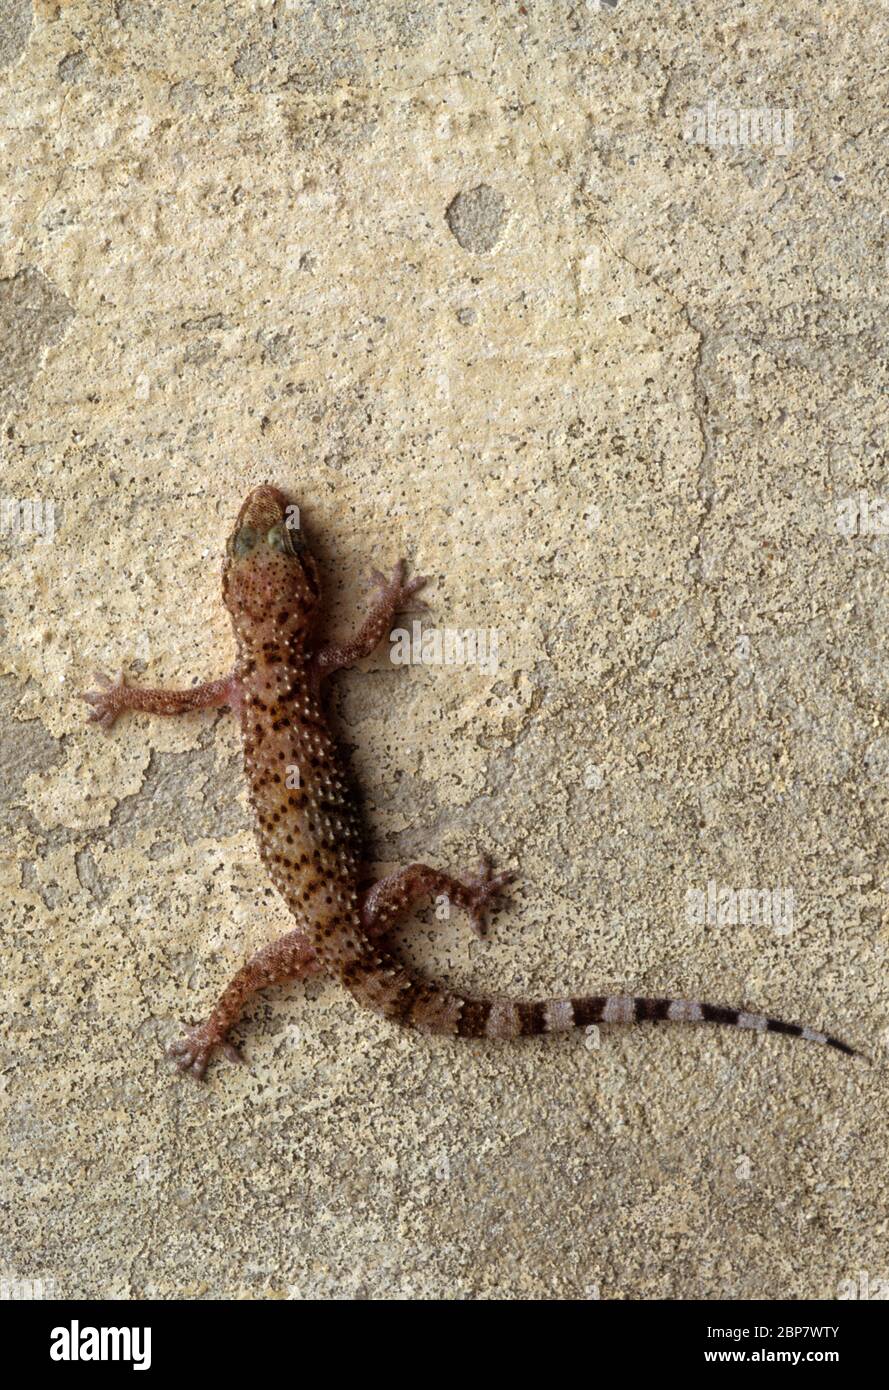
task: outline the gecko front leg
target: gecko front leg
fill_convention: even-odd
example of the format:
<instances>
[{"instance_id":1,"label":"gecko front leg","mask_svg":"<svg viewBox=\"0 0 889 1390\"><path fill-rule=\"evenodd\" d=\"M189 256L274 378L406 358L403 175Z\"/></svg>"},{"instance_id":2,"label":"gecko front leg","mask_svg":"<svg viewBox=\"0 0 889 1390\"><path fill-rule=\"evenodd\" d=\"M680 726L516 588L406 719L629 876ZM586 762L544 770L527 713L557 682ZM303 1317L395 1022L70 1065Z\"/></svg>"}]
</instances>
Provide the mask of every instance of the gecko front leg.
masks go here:
<instances>
[{"instance_id":1,"label":"gecko front leg","mask_svg":"<svg viewBox=\"0 0 889 1390\"><path fill-rule=\"evenodd\" d=\"M257 992L270 986L305 977L319 968L319 963L303 931L295 930L278 939L252 956L232 979L218 1000L210 1016L204 1023L188 1029L184 1037L169 1046L167 1053L181 1071L188 1073L198 1080L202 1079L213 1051L218 1048L232 1061L243 1063L241 1055L226 1039L230 1030L240 1018L249 999Z\"/></svg>"},{"instance_id":2,"label":"gecko front leg","mask_svg":"<svg viewBox=\"0 0 889 1390\"><path fill-rule=\"evenodd\" d=\"M379 593L368 617L354 636L343 643L332 642L319 647L314 651L313 662L319 676L323 677L369 656L391 630L394 618L429 580L427 576L417 576L410 580L405 580L406 562L400 559L389 580L378 571L373 571L371 578ZM423 603L414 606L423 610Z\"/></svg>"},{"instance_id":3,"label":"gecko front leg","mask_svg":"<svg viewBox=\"0 0 889 1390\"><path fill-rule=\"evenodd\" d=\"M481 938L486 934L486 911L495 899L516 876L510 871L494 874L488 862L482 859L479 871L464 881L420 863L415 863L380 880L365 892L360 906L362 925L369 936L376 938L384 935L423 898L445 895L451 904L467 912L473 932Z\"/></svg>"},{"instance_id":4,"label":"gecko front leg","mask_svg":"<svg viewBox=\"0 0 889 1390\"><path fill-rule=\"evenodd\" d=\"M121 671L116 683L100 672L95 677L103 689L95 691L84 692L81 697L95 708L88 717L90 721L99 723L106 733L111 730L118 716L126 710L135 710L168 716L229 704L237 713L241 696L239 679L234 672L223 678L196 686L186 690L167 690L159 688L128 686Z\"/></svg>"}]
</instances>

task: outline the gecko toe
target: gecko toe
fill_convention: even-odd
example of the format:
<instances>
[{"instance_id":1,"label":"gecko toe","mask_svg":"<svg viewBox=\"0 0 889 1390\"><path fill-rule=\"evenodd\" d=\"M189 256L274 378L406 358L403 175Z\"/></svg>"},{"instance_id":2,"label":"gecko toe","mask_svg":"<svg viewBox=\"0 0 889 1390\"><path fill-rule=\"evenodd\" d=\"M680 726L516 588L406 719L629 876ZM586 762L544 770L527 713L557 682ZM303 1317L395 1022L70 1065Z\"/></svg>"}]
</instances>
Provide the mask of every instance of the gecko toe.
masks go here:
<instances>
[{"instance_id":1,"label":"gecko toe","mask_svg":"<svg viewBox=\"0 0 889 1390\"><path fill-rule=\"evenodd\" d=\"M118 716L126 705L126 698L122 693L126 688L125 676L121 670L116 683L102 672L95 672L93 677L102 689L82 692L80 697L93 707L93 712L88 715L88 722L98 723L106 734L110 732Z\"/></svg>"},{"instance_id":2,"label":"gecko toe","mask_svg":"<svg viewBox=\"0 0 889 1390\"><path fill-rule=\"evenodd\" d=\"M388 577L377 569L371 570L370 583L381 591L382 595L393 601L395 612L402 611L424 585L429 582L429 576L416 576L409 580L406 579L407 562L402 558L397 563ZM410 606L417 611L427 611L427 605L421 601L414 601Z\"/></svg>"},{"instance_id":3,"label":"gecko toe","mask_svg":"<svg viewBox=\"0 0 889 1390\"><path fill-rule=\"evenodd\" d=\"M486 914L497 905L496 900L517 876L514 871L502 871L495 874L489 859L482 857L477 872L469 877L463 886L467 896L466 908L473 931L479 938L484 939L487 934L487 925Z\"/></svg>"},{"instance_id":4,"label":"gecko toe","mask_svg":"<svg viewBox=\"0 0 889 1390\"><path fill-rule=\"evenodd\" d=\"M414 597L430 581L431 576L415 576L411 581L401 586L401 600L403 604L413 599L411 606L414 611L429 612L429 604L424 600Z\"/></svg>"},{"instance_id":5,"label":"gecko toe","mask_svg":"<svg viewBox=\"0 0 889 1390\"><path fill-rule=\"evenodd\" d=\"M245 1065L244 1058L232 1044L220 1040L217 1034L205 1024L188 1029L183 1036L169 1045L166 1050L166 1057L173 1062L179 1071L190 1076L196 1080L203 1080L214 1050L218 1049L230 1061Z\"/></svg>"}]
</instances>

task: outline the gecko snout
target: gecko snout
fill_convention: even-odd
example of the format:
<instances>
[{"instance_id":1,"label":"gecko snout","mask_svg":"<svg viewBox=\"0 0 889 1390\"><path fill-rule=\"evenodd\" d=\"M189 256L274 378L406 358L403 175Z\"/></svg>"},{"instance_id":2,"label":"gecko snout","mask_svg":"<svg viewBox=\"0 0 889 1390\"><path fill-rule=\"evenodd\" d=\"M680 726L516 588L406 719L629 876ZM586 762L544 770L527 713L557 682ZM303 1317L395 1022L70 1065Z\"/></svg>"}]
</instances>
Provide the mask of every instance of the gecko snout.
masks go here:
<instances>
[{"instance_id":1,"label":"gecko snout","mask_svg":"<svg viewBox=\"0 0 889 1390\"><path fill-rule=\"evenodd\" d=\"M319 600L319 582L314 560L307 550L301 533L299 508L278 488L267 484L256 488L244 500L227 547L223 584L224 601L235 619L246 618L255 623L266 617L273 606L292 615L287 625L303 626L309 619ZM281 599L286 601L282 610Z\"/></svg>"},{"instance_id":2,"label":"gecko snout","mask_svg":"<svg viewBox=\"0 0 889 1390\"><path fill-rule=\"evenodd\" d=\"M300 509L282 490L267 484L256 488L250 492L241 507L235 527L228 544L228 552L231 557L244 557L252 553L259 557L265 548L280 555L300 556L305 548L300 529Z\"/></svg>"},{"instance_id":3,"label":"gecko snout","mask_svg":"<svg viewBox=\"0 0 889 1390\"><path fill-rule=\"evenodd\" d=\"M265 484L251 490L242 505L235 528L236 532L244 527L250 527L258 531L266 531L276 524L282 522L286 523L296 517L298 526L298 508L289 502L287 495L280 489L271 485Z\"/></svg>"}]
</instances>

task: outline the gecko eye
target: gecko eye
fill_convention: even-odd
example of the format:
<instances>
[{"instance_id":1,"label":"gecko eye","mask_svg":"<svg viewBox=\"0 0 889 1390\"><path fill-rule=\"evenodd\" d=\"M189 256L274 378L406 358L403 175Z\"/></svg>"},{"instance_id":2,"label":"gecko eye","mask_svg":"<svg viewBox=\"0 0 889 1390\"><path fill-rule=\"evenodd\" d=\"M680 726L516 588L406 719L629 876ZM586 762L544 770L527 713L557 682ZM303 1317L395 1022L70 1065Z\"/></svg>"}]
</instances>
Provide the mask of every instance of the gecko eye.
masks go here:
<instances>
[{"instance_id":1,"label":"gecko eye","mask_svg":"<svg viewBox=\"0 0 889 1390\"><path fill-rule=\"evenodd\" d=\"M233 543L233 551L235 555L240 556L245 555L254 548L257 540L257 535L253 528L248 527L244 527L235 535Z\"/></svg>"},{"instance_id":2,"label":"gecko eye","mask_svg":"<svg viewBox=\"0 0 889 1390\"><path fill-rule=\"evenodd\" d=\"M297 554L302 549L301 538L283 523L277 523L268 533L266 539L271 548L287 555Z\"/></svg>"}]
</instances>

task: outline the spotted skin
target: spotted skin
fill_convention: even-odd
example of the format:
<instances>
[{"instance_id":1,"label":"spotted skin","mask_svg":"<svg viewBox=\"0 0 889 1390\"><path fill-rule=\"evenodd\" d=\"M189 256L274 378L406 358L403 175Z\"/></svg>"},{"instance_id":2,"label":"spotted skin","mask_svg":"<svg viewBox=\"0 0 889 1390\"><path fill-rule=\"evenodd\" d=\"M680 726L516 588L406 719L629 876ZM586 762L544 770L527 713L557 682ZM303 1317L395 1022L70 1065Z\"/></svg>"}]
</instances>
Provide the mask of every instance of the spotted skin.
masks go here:
<instances>
[{"instance_id":1,"label":"spotted skin","mask_svg":"<svg viewBox=\"0 0 889 1390\"><path fill-rule=\"evenodd\" d=\"M320 971L338 978L360 1004L389 1020L424 1033L466 1038L509 1039L610 1023L663 1022L709 1022L800 1037L852 1053L839 1039L773 1018L695 1001L625 996L587 996L536 1001L467 998L413 975L387 950L385 935L421 898L442 893L467 914L475 932L483 933L486 913L513 876L487 867L464 881L417 863L362 891L361 832L353 797L323 711L322 682L329 674L368 655L390 631L396 613L414 600L425 579L406 580L403 561L388 579L374 573L378 594L366 621L350 641L323 644L315 631L321 593L318 570L295 521L298 513L279 489L262 485L246 498L227 546L223 572L223 595L237 637L237 663L229 676L182 692L134 687L100 677L101 690L85 693L94 720L107 732L125 709L168 715L229 704L241 722L244 762L261 856L297 927L254 955L231 980L205 1022L187 1031L169 1050L180 1069L200 1079L214 1051L241 1060L227 1037L258 990Z\"/></svg>"}]
</instances>

